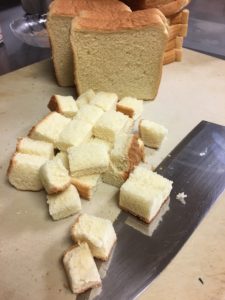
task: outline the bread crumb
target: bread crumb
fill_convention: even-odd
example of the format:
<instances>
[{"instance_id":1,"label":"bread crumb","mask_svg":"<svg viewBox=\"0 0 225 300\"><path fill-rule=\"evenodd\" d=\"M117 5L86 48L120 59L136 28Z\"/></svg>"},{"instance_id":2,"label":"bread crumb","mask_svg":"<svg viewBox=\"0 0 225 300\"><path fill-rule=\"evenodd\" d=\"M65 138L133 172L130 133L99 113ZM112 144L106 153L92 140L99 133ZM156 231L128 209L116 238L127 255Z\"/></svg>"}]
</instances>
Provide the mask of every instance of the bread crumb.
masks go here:
<instances>
[{"instance_id":1,"label":"bread crumb","mask_svg":"<svg viewBox=\"0 0 225 300\"><path fill-rule=\"evenodd\" d=\"M182 204L186 204L185 198L188 196L183 192L182 193L178 193L176 196L176 200L180 201Z\"/></svg>"}]
</instances>

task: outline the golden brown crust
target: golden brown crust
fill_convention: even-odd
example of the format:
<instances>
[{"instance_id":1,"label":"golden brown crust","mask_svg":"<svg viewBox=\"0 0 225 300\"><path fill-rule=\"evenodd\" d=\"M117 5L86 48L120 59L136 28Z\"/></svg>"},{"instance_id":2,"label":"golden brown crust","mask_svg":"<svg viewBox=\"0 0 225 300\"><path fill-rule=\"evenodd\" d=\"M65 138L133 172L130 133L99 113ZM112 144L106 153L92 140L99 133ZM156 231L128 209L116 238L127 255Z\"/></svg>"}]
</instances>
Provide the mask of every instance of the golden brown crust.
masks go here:
<instances>
[{"instance_id":1,"label":"golden brown crust","mask_svg":"<svg viewBox=\"0 0 225 300\"><path fill-rule=\"evenodd\" d=\"M176 61L179 62L182 60L182 49L174 49L170 50L164 53L164 59L163 64L165 65Z\"/></svg>"},{"instance_id":2,"label":"golden brown crust","mask_svg":"<svg viewBox=\"0 0 225 300\"><path fill-rule=\"evenodd\" d=\"M48 195L56 194L64 191L68 188L71 183L71 179L70 181L60 188L54 187L49 188L47 192Z\"/></svg>"},{"instance_id":3,"label":"golden brown crust","mask_svg":"<svg viewBox=\"0 0 225 300\"><path fill-rule=\"evenodd\" d=\"M130 117L130 118L134 118L133 117L135 113L134 109L133 109L130 107L124 106L123 104L117 103L116 107L116 111L122 112L124 114Z\"/></svg>"},{"instance_id":4,"label":"golden brown crust","mask_svg":"<svg viewBox=\"0 0 225 300\"><path fill-rule=\"evenodd\" d=\"M129 165L130 165L128 170L128 174L133 171L134 167L139 164L142 159L142 154L138 141L138 135L133 135L132 139L131 140L130 147L128 149L128 157Z\"/></svg>"},{"instance_id":5,"label":"golden brown crust","mask_svg":"<svg viewBox=\"0 0 225 300\"><path fill-rule=\"evenodd\" d=\"M188 29L188 25L186 24L177 24L169 26L169 31L168 31L169 33L168 38L169 40L173 39L178 36L183 37L185 37L187 34Z\"/></svg>"},{"instance_id":6,"label":"golden brown crust","mask_svg":"<svg viewBox=\"0 0 225 300\"><path fill-rule=\"evenodd\" d=\"M7 171L7 177L9 177L12 170L16 163L15 158L15 157L17 153L16 151L12 156L10 160L9 165Z\"/></svg>"},{"instance_id":7,"label":"golden brown crust","mask_svg":"<svg viewBox=\"0 0 225 300\"><path fill-rule=\"evenodd\" d=\"M39 125L43 122L50 117L50 115L54 114L54 112L51 112L49 113L35 125L34 125L28 133L28 137L32 138L32 133L35 132L35 131L38 126Z\"/></svg>"},{"instance_id":8,"label":"golden brown crust","mask_svg":"<svg viewBox=\"0 0 225 300\"><path fill-rule=\"evenodd\" d=\"M53 95L50 99L50 100L47 106L48 107L50 111L55 111L59 113L63 113L62 112L60 108L59 103L58 103L56 95Z\"/></svg>"},{"instance_id":9,"label":"golden brown crust","mask_svg":"<svg viewBox=\"0 0 225 300\"><path fill-rule=\"evenodd\" d=\"M177 36L177 37L168 41L166 47L165 51L167 52L168 51L174 49L181 49L183 45L183 37L181 37Z\"/></svg>"},{"instance_id":10,"label":"golden brown crust","mask_svg":"<svg viewBox=\"0 0 225 300\"><path fill-rule=\"evenodd\" d=\"M95 14L88 12L84 13L77 17L73 19L72 24L72 30L79 31L100 31L105 32L109 31L111 32L127 30L132 29L146 28L154 26L163 30L167 35L167 27L166 22L164 22L160 12L158 10L146 9L146 10L131 12L124 12L126 11L117 12L116 14L110 13L105 14L98 19Z\"/></svg>"},{"instance_id":11,"label":"golden brown crust","mask_svg":"<svg viewBox=\"0 0 225 300\"><path fill-rule=\"evenodd\" d=\"M161 3L157 5L155 3L151 4L151 0L146 0L145 3L146 1L144 8L155 7L159 9L165 16L170 16L175 14L179 12L185 7L189 4L190 0L173 0L168 3Z\"/></svg>"},{"instance_id":12,"label":"golden brown crust","mask_svg":"<svg viewBox=\"0 0 225 300\"><path fill-rule=\"evenodd\" d=\"M184 11L179 12L179 13L169 17L168 19L169 25L182 24L188 24L189 14L189 10L187 9L182 10Z\"/></svg>"},{"instance_id":13,"label":"golden brown crust","mask_svg":"<svg viewBox=\"0 0 225 300\"><path fill-rule=\"evenodd\" d=\"M91 196L91 190L90 186L80 181L79 179L72 177L71 179L71 183L77 188L79 195L83 198L87 200L90 200Z\"/></svg>"}]
</instances>

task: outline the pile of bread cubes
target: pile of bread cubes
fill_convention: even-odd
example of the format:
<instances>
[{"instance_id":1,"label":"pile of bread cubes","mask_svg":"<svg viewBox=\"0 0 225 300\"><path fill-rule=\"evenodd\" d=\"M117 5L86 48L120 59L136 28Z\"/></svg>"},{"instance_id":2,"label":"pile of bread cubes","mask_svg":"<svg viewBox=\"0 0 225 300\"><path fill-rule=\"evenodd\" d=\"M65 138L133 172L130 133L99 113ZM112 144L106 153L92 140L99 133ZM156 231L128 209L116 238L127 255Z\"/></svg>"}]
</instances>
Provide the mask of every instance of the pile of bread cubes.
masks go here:
<instances>
[{"instance_id":1,"label":"pile of bread cubes","mask_svg":"<svg viewBox=\"0 0 225 300\"><path fill-rule=\"evenodd\" d=\"M150 167L143 163L145 154L144 145L154 148L159 148L168 130L163 126L148 120L141 119L144 101L129 97L122 98L118 103L118 97L115 93L97 92L89 89L75 100L72 96L63 96L55 95L51 97L48 106L51 112L30 130L28 137L19 138L15 152L9 164L8 173L9 182L16 188L20 190L38 191L44 188L47 195L47 202L49 206L49 213L54 221L82 212L80 197L90 201L100 181L120 188L118 205L124 210L136 216L145 222L150 223L168 197L172 188L172 182L158 174L150 170ZM71 288L74 293L80 293L92 287L100 285L101 281L93 257L103 260L107 260L116 240L116 235L111 221L86 214L80 214L72 229L72 237L78 244L68 250L63 257L64 265L70 281ZM83 259L86 272L78 271ZM138 132L133 133L134 123L138 123Z\"/></svg>"}]
</instances>

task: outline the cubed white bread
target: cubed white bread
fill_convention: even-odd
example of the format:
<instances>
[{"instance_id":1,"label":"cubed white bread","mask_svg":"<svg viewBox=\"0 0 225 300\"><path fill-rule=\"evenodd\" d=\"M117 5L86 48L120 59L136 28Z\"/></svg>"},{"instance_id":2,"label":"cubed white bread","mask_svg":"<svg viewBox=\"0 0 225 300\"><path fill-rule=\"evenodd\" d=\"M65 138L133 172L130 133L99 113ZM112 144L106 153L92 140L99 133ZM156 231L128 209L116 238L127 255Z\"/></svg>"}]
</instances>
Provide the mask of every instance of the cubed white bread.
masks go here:
<instances>
[{"instance_id":1,"label":"cubed white bread","mask_svg":"<svg viewBox=\"0 0 225 300\"><path fill-rule=\"evenodd\" d=\"M110 158L115 167L120 171L128 172L128 173L133 170L134 166L138 165L139 163L142 159L142 152L140 151L140 147L138 141L138 136L133 134L129 134L121 133L116 136L116 137L113 149L111 151Z\"/></svg>"},{"instance_id":2,"label":"cubed white bread","mask_svg":"<svg viewBox=\"0 0 225 300\"><path fill-rule=\"evenodd\" d=\"M76 100L77 105L79 109L84 105L86 105L90 103L91 99L95 96L95 92L91 89L88 90L79 96Z\"/></svg>"},{"instance_id":3,"label":"cubed white bread","mask_svg":"<svg viewBox=\"0 0 225 300\"><path fill-rule=\"evenodd\" d=\"M131 133L133 130L134 124L134 120L132 118L128 118L127 121L121 131L125 133Z\"/></svg>"},{"instance_id":4,"label":"cubed white bread","mask_svg":"<svg viewBox=\"0 0 225 300\"><path fill-rule=\"evenodd\" d=\"M64 167L69 171L69 165L68 156L67 152L61 151L57 153L53 159L53 160L57 160L61 161Z\"/></svg>"},{"instance_id":5,"label":"cubed white bread","mask_svg":"<svg viewBox=\"0 0 225 300\"><path fill-rule=\"evenodd\" d=\"M143 221L149 224L158 213L160 209L163 204L168 198L170 194L172 187L172 181L169 180L158 174L151 171L144 167L139 166L135 168L134 173L131 173L127 181L121 186L119 200L119 205L123 210L127 211L143 220Z\"/></svg>"},{"instance_id":6,"label":"cubed white bread","mask_svg":"<svg viewBox=\"0 0 225 300\"><path fill-rule=\"evenodd\" d=\"M47 195L47 202L49 206L49 213L53 219L54 220L59 220L70 216L75 214L81 210L81 203L79 195L77 190L73 185L69 185L69 187L62 192L52 195Z\"/></svg>"},{"instance_id":7,"label":"cubed white bread","mask_svg":"<svg viewBox=\"0 0 225 300\"><path fill-rule=\"evenodd\" d=\"M152 148L156 148L156 149L160 147L163 140L168 133L168 129L161 125L157 123L147 120L141 120L139 124L139 134L145 145Z\"/></svg>"},{"instance_id":8,"label":"cubed white bread","mask_svg":"<svg viewBox=\"0 0 225 300\"><path fill-rule=\"evenodd\" d=\"M101 174L93 174L93 175L78 177L71 177L71 182L77 189L79 193L80 197L84 198L82 199L90 200L95 192L97 188L97 186L101 181Z\"/></svg>"},{"instance_id":9,"label":"cubed white bread","mask_svg":"<svg viewBox=\"0 0 225 300\"><path fill-rule=\"evenodd\" d=\"M53 160L46 162L40 169L40 177L43 185L45 189L48 194L52 194L64 191L70 184L71 182L71 178L70 178L68 170L65 168L60 160Z\"/></svg>"},{"instance_id":10,"label":"cubed white bread","mask_svg":"<svg viewBox=\"0 0 225 300\"><path fill-rule=\"evenodd\" d=\"M114 93L103 92L99 92L95 94L95 95L91 100L91 104L95 105L99 107L105 111L113 110L114 109L115 111L117 100L118 102L118 96Z\"/></svg>"},{"instance_id":11,"label":"cubed white bread","mask_svg":"<svg viewBox=\"0 0 225 300\"><path fill-rule=\"evenodd\" d=\"M56 144L57 148L63 151L65 151L70 147L74 146L78 146L83 143L87 141L91 138L92 134L92 125L82 120L73 119L63 130L60 134L58 138L58 140Z\"/></svg>"},{"instance_id":12,"label":"cubed white bread","mask_svg":"<svg viewBox=\"0 0 225 300\"><path fill-rule=\"evenodd\" d=\"M77 147L72 147L68 149L68 153L70 172L72 177L78 177L95 174L99 174L105 172L107 169L109 165L109 154L106 147L102 147L102 145L98 144L89 143L85 143Z\"/></svg>"},{"instance_id":13,"label":"cubed white bread","mask_svg":"<svg viewBox=\"0 0 225 300\"><path fill-rule=\"evenodd\" d=\"M81 243L80 245L76 245L68 249L65 253L63 257L63 262L65 270L67 274L71 289L73 293L78 294L82 293L91 288L101 286L101 281L99 273L93 257L87 243Z\"/></svg>"},{"instance_id":14,"label":"cubed white bread","mask_svg":"<svg viewBox=\"0 0 225 300\"><path fill-rule=\"evenodd\" d=\"M94 137L90 139L89 143L99 144L102 145L102 146L107 148L108 152L110 152L113 147L113 144L105 140Z\"/></svg>"},{"instance_id":15,"label":"cubed white bread","mask_svg":"<svg viewBox=\"0 0 225 300\"><path fill-rule=\"evenodd\" d=\"M129 173L127 172L118 170L112 163L111 161L109 167L106 172L102 174L102 181L107 184L120 188L122 184L126 181L129 175Z\"/></svg>"},{"instance_id":16,"label":"cubed white bread","mask_svg":"<svg viewBox=\"0 0 225 300\"><path fill-rule=\"evenodd\" d=\"M40 156L28 154L20 153L15 153L12 158L9 165L7 173L9 182L16 188L20 190L24 190L37 191L41 190L43 187L42 183L39 176L39 170L42 165L47 162L47 158Z\"/></svg>"},{"instance_id":17,"label":"cubed white bread","mask_svg":"<svg viewBox=\"0 0 225 300\"><path fill-rule=\"evenodd\" d=\"M92 255L97 258L105 261L108 260L111 251L113 246L117 239L116 234L111 221L110 220L101 218L86 214L81 214L78 218L75 223L72 227L71 234L74 241L79 242L85 242L89 245Z\"/></svg>"},{"instance_id":18,"label":"cubed white bread","mask_svg":"<svg viewBox=\"0 0 225 300\"><path fill-rule=\"evenodd\" d=\"M102 109L94 105L86 104L88 105L83 105L79 110L75 118L75 119L80 120L82 120L91 124L94 125L97 121L102 115L104 113Z\"/></svg>"},{"instance_id":19,"label":"cubed white bread","mask_svg":"<svg viewBox=\"0 0 225 300\"><path fill-rule=\"evenodd\" d=\"M52 111L55 111L59 113L64 115L66 117L71 118L75 116L78 110L78 108L74 98L71 96L65 96L57 95L53 95L50 100L48 104L48 108Z\"/></svg>"},{"instance_id":20,"label":"cubed white bread","mask_svg":"<svg viewBox=\"0 0 225 300\"><path fill-rule=\"evenodd\" d=\"M135 120L140 117L143 111L143 100L139 100L135 98L131 97L124 97L118 102L116 106L116 110L121 112L127 115Z\"/></svg>"},{"instance_id":21,"label":"cubed white bread","mask_svg":"<svg viewBox=\"0 0 225 300\"><path fill-rule=\"evenodd\" d=\"M108 141L113 143L115 140L116 135L123 129L129 118L129 117L120 112L112 111L106 111L100 118L94 126L93 128L93 132L94 136Z\"/></svg>"},{"instance_id":22,"label":"cubed white bread","mask_svg":"<svg viewBox=\"0 0 225 300\"><path fill-rule=\"evenodd\" d=\"M29 133L29 137L36 140L41 140L49 142L55 144L57 141L60 134L65 127L71 120L56 112L51 112L45 117L35 126L33 127Z\"/></svg>"},{"instance_id":23,"label":"cubed white bread","mask_svg":"<svg viewBox=\"0 0 225 300\"><path fill-rule=\"evenodd\" d=\"M141 159L144 163L145 159L145 150L144 143L139 137L138 140L139 148L141 155Z\"/></svg>"},{"instance_id":24,"label":"cubed white bread","mask_svg":"<svg viewBox=\"0 0 225 300\"><path fill-rule=\"evenodd\" d=\"M27 154L36 155L40 156L45 157L48 159L52 159L54 156L54 148L53 144L48 142L42 141L34 140L28 137L22 137L24 138L19 138L17 143L16 152L24 153Z\"/></svg>"}]
</instances>

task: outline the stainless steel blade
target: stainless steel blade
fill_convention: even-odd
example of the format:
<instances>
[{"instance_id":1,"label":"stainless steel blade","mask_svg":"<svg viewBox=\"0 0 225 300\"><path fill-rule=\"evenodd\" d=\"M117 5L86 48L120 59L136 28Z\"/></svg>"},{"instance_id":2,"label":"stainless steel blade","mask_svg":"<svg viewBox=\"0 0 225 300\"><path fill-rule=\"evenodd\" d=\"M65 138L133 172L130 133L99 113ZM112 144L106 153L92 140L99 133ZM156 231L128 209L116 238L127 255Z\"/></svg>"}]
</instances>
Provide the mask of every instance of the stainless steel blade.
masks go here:
<instances>
[{"instance_id":1,"label":"stainless steel blade","mask_svg":"<svg viewBox=\"0 0 225 300\"><path fill-rule=\"evenodd\" d=\"M185 243L214 202L225 188L225 127L203 121L192 130L188 135L171 153L160 165L156 171L166 177L174 181L174 185L170 199L170 208L166 213L151 237L145 235L124 223L129 215L122 212L115 223L118 240L106 275L103 281L102 291L96 299L112 299L119 300L132 299L138 295L167 265ZM176 200L176 195L183 191L188 197L185 205Z\"/></svg>"}]
</instances>

